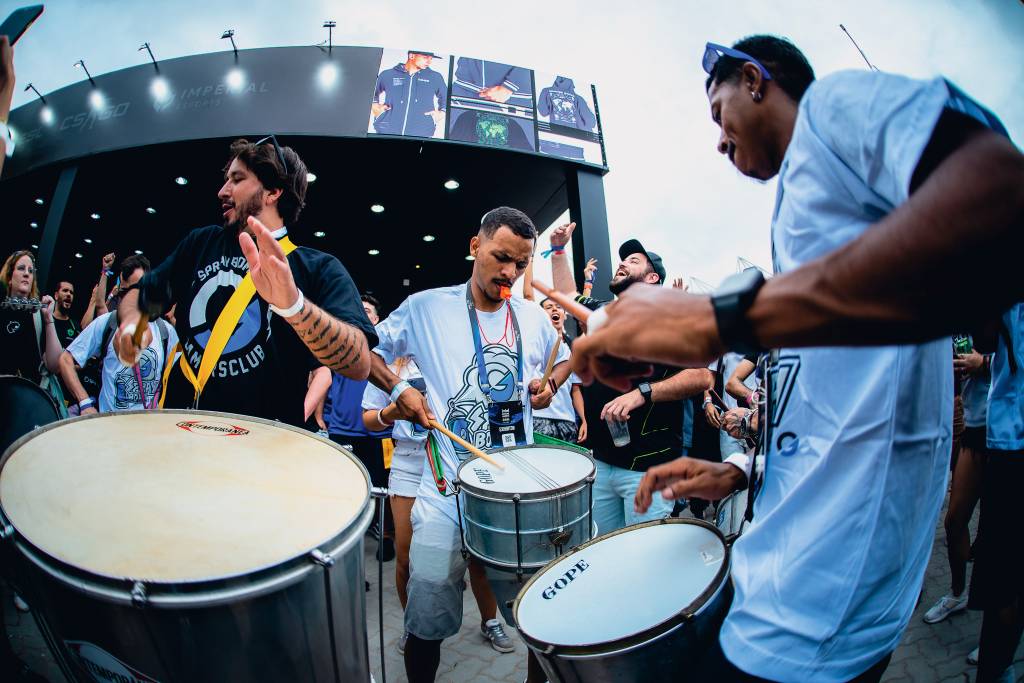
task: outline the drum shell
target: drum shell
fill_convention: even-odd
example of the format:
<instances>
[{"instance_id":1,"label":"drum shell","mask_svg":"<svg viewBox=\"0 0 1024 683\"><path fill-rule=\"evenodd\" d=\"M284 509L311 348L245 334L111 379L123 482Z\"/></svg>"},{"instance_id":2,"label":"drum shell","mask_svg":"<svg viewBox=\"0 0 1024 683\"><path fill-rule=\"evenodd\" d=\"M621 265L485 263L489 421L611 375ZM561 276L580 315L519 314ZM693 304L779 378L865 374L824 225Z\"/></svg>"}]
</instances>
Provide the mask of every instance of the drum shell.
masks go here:
<instances>
[{"instance_id":1,"label":"drum shell","mask_svg":"<svg viewBox=\"0 0 1024 683\"><path fill-rule=\"evenodd\" d=\"M306 566L266 572L194 592L180 593L168 585L166 593L151 585L150 601L134 604L128 585L118 590L95 582L92 577L43 556L21 539L14 540L20 552L15 555L17 582L34 609L46 622L65 660L83 683L95 681L66 647L66 641L83 641L95 645L140 672L162 683L239 680L252 681L336 681L332 651L336 652L339 680L368 681L370 676L363 577L363 536L372 518L373 508L369 505L346 534L347 539L329 554L334 563L327 568L309 559ZM331 592L330 609L325 608L327 586Z\"/></svg>"},{"instance_id":2,"label":"drum shell","mask_svg":"<svg viewBox=\"0 0 1024 683\"><path fill-rule=\"evenodd\" d=\"M470 486L460 479L459 484L462 494L463 526L466 546L473 555L488 565L498 568L514 570L519 567L535 570L554 560L570 548L590 540L593 536L591 525L592 487L594 476L592 468L590 475L576 483L551 491L519 495L517 526L516 503L512 494L497 493ZM496 449L497 453L507 450L522 450L527 447ZM578 451L572 451L575 455L591 458ZM522 557L517 555L521 546Z\"/></svg>"},{"instance_id":3,"label":"drum shell","mask_svg":"<svg viewBox=\"0 0 1024 683\"><path fill-rule=\"evenodd\" d=\"M330 540L302 555L271 566L223 578L185 582L140 582L100 575L63 562L36 547L12 526L0 504L0 561L11 568L13 581L29 603L58 661L71 680L92 683L97 679L67 647L68 641L89 643L146 677L162 683L220 681L323 681L371 681L366 626L363 539L373 517L367 469L353 456L346 453L365 479L366 496L353 519ZM0 462L0 469L19 446L34 436L30 433L13 444ZM288 429L316 439L305 431L246 416L244 420ZM225 414L200 411L161 411L198 416ZM103 419L101 414L73 420Z\"/></svg>"},{"instance_id":4,"label":"drum shell","mask_svg":"<svg viewBox=\"0 0 1024 683\"><path fill-rule=\"evenodd\" d=\"M714 595L698 612L669 630L644 641L618 649L595 651L590 654L569 654L550 650L542 644L534 642L524 636L524 640L537 657L549 681L568 683L645 683L652 681L687 681L686 673L693 670L717 637L732 598L732 583L726 580Z\"/></svg>"},{"instance_id":5,"label":"drum shell","mask_svg":"<svg viewBox=\"0 0 1024 683\"><path fill-rule=\"evenodd\" d=\"M637 683L662 680L686 680L686 671L692 671L716 638L732 600L733 589L728 577L731 557L730 549L722 532L703 520L685 520L686 524L694 524L714 532L720 540L724 551L723 560L715 579L694 603L680 606L680 611L673 617L640 633L606 642L572 646L554 645L535 638L520 628L520 635L537 657L550 681L572 683ZM546 568L534 572L517 597L512 610L514 619L518 618L519 607L531 586L545 574ZM684 520L664 519L642 523L614 531L611 535L626 534L632 529L659 525L684 523ZM602 542L608 536L603 536L587 543L585 547ZM587 618L577 614L571 618Z\"/></svg>"}]
</instances>

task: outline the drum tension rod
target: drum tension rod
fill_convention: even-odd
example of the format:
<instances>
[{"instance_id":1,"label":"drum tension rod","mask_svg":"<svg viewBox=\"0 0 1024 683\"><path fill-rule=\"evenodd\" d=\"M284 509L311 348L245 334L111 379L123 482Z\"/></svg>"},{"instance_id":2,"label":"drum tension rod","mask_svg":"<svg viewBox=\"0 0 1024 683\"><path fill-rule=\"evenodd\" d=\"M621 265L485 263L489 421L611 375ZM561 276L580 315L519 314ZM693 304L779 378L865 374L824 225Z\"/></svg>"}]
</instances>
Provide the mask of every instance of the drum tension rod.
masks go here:
<instances>
[{"instance_id":1,"label":"drum tension rod","mask_svg":"<svg viewBox=\"0 0 1024 683\"><path fill-rule=\"evenodd\" d=\"M517 492L513 496L516 530L517 572L516 570L517 579L521 582L523 577L522 558L522 543L520 517L520 504L521 496Z\"/></svg>"},{"instance_id":2,"label":"drum tension rod","mask_svg":"<svg viewBox=\"0 0 1024 683\"><path fill-rule=\"evenodd\" d=\"M134 581L130 595L133 606L138 607L143 607L149 602L145 585L140 581Z\"/></svg>"},{"instance_id":3,"label":"drum tension rod","mask_svg":"<svg viewBox=\"0 0 1024 683\"><path fill-rule=\"evenodd\" d=\"M457 516L459 525L461 542L461 554L464 561L469 559L469 552L466 545L463 524L459 491L460 493L460 481L457 477L453 483L454 494L456 499L457 511Z\"/></svg>"}]
</instances>

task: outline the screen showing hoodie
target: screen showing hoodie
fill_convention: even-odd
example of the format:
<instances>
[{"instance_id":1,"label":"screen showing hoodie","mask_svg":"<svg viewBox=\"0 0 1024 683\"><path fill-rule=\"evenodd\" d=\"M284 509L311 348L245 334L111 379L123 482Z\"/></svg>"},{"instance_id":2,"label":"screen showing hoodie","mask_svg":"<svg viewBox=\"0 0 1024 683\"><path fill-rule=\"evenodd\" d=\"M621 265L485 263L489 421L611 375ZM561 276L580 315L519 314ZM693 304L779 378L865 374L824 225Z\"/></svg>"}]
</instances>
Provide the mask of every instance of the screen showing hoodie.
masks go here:
<instances>
[{"instance_id":1,"label":"screen showing hoodie","mask_svg":"<svg viewBox=\"0 0 1024 683\"><path fill-rule=\"evenodd\" d=\"M588 84L577 87L574 79L561 75L550 75L537 72L535 76L539 91L536 99L538 151L544 154L572 160L604 165L604 160L592 86Z\"/></svg>"}]
</instances>

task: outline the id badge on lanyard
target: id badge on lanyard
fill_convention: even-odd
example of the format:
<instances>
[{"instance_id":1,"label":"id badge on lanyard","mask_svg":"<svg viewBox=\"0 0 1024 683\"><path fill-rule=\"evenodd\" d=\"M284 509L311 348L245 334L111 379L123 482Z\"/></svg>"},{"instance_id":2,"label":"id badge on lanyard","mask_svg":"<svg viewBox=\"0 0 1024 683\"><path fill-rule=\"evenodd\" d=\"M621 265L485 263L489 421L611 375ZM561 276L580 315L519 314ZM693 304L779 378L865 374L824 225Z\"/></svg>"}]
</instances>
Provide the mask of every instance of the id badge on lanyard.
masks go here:
<instances>
[{"instance_id":1,"label":"id badge on lanyard","mask_svg":"<svg viewBox=\"0 0 1024 683\"><path fill-rule=\"evenodd\" d=\"M506 400L496 400L488 376L479 327L479 322L470 289L471 284L467 283L466 293L467 307L472 334L479 381L487 406L488 420L492 447L522 446L527 444L522 398L523 386L523 348L518 322L510 302L505 302L511 319L516 341L517 374L515 387Z\"/></svg>"}]
</instances>

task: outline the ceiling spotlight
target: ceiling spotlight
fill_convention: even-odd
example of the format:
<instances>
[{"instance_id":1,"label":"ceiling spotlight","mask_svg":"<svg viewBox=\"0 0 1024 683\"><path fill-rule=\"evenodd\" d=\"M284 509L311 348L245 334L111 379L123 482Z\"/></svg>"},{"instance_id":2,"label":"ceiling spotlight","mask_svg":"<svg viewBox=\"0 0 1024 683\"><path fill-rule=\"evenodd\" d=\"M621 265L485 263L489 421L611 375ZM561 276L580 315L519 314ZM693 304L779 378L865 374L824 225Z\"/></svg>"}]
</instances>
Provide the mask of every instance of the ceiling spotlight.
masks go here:
<instances>
[{"instance_id":1,"label":"ceiling spotlight","mask_svg":"<svg viewBox=\"0 0 1024 683\"><path fill-rule=\"evenodd\" d=\"M327 28L329 34L327 44L328 42L328 50L330 54L332 47L332 29L336 27L336 21L332 20L325 20L322 26L323 28Z\"/></svg>"},{"instance_id":2,"label":"ceiling spotlight","mask_svg":"<svg viewBox=\"0 0 1024 683\"><path fill-rule=\"evenodd\" d=\"M151 94L156 101L161 102L165 101L170 96L170 89L167 80L161 76L157 76L152 82L150 88Z\"/></svg>"},{"instance_id":3,"label":"ceiling spotlight","mask_svg":"<svg viewBox=\"0 0 1024 683\"><path fill-rule=\"evenodd\" d=\"M455 190L459 188L461 184L457 180L453 179L449 179L443 184L446 189L451 190Z\"/></svg>"},{"instance_id":4,"label":"ceiling spotlight","mask_svg":"<svg viewBox=\"0 0 1024 683\"><path fill-rule=\"evenodd\" d=\"M38 228L38 223L33 221L33 222L30 223L30 227L34 229Z\"/></svg>"},{"instance_id":5,"label":"ceiling spotlight","mask_svg":"<svg viewBox=\"0 0 1024 683\"><path fill-rule=\"evenodd\" d=\"M33 244L29 246L34 249L38 249L40 247L36 244Z\"/></svg>"},{"instance_id":6,"label":"ceiling spotlight","mask_svg":"<svg viewBox=\"0 0 1024 683\"><path fill-rule=\"evenodd\" d=\"M234 90L241 90L245 83L245 75L239 68L234 68L226 75L226 82L229 87Z\"/></svg>"},{"instance_id":7,"label":"ceiling spotlight","mask_svg":"<svg viewBox=\"0 0 1024 683\"><path fill-rule=\"evenodd\" d=\"M156 214L156 209L152 207L146 207L146 212L151 215Z\"/></svg>"},{"instance_id":8,"label":"ceiling spotlight","mask_svg":"<svg viewBox=\"0 0 1024 683\"><path fill-rule=\"evenodd\" d=\"M47 105L42 108L40 112L40 117L42 122L46 125L53 125L55 118L52 108Z\"/></svg>"},{"instance_id":9,"label":"ceiling spotlight","mask_svg":"<svg viewBox=\"0 0 1024 683\"><path fill-rule=\"evenodd\" d=\"M89 99L90 105L95 109L103 109L106 103L106 98L100 90L93 90L90 94Z\"/></svg>"},{"instance_id":10,"label":"ceiling spotlight","mask_svg":"<svg viewBox=\"0 0 1024 683\"><path fill-rule=\"evenodd\" d=\"M82 253L78 252L77 251L74 255L75 257L80 259L84 257L83 256Z\"/></svg>"},{"instance_id":11,"label":"ceiling spotlight","mask_svg":"<svg viewBox=\"0 0 1024 683\"><path fill-rule=\"evenodd\" d=\"M367 253L372 256L380 255L380 251L376 249L369 249Z\"/></svg>"},{"instance_id":12,"label":"ceiling spotlight","mask_svg":"<svg viewBox=\"0 0 1024 683\"><path fill-rule=\"evenodd\" d=\"M431 242L435 241L436 237L432 235L428 234L422 237L423 241L426 242Z\"/></svg>"},{"instance_id":13,"label":"ceiling spotlight","mask_svg":"<svg viewBox=\"0 0 1024 683\"><path fill-rule=\"evenodd\" d=\"M235 33L233 29L228 29L223 32L221 39L229 39L231 43L234 53L236 60L238 55L237 47L233 38Z\"/></svg>"},{"instance_id":14,"label":"ceiling spotlight","mask_svg":"<svg viewBox=\"0 0 1024 683\"><path fill-rule=\"evenodd\" d=\"M42 206L44 204L44 200L41 198L37 198L34 200L35 204Z\"/></svg>"},{"instance_id":15,"label":"ceiling spotlight","mask_svg":"<svg viewBox=\"0 0 1024 683\"><path fill-rule=\"evenodd\" d=\"M317 231L313 233L314 236L318 238L322 238L326 236L326 232L322 231Z\"/></svg>"},{"instance_id":16,"label":"ceiling spotlight","mask_svg":"<svg viewBox=\"0 0 1024 683\"><path fill-rule=\"evenodd\" d=\"M85 65L84 60L80 59L72 65L76 68L81 68L85 72L87 77L91 84L95 87L96 83Z\"/></svg>"},{"instance_id":17,"label":"ceiling spotlight","mask_svg":"<svg viewBox=\"0 0 1024 683\"><path fill-rule=\"evenodd\" d=\"M32 90L45 106L47 104L45 98L30 81L24 89L25 92Z\"/></svg>"},{"instance_id":18,"label":"ceiling spotlight","mask_svg":"<svg viewBox=\"0 0 1024 683\"><path fill-rule=\"evenodd\" d=\"M174 182L179 185L182 186L187 185L188 181L185 177L179 176L177 177L176 177Z\"/></svg>"},{"instance_id":19,"label":"ceiling spotlight","mask_svg":"<svg viewBox=\"0 0 1024 683\"><path fill-rule=\"evenodd\" d=\"M331 89L336 83L338 79L339 73L338 67L333 62L326 62L317 70L317 80L320 87L325 90Z\"/></svg>"},{"instance_id":20,"label":"ceiling spotlight","mask_svg":"<svg viewBox=\"0 0 1024 683\"><path fill-rule=\"evenodd\" d=\"M95 220L99 220L101 216L97 213L91 213L90 216L91 219Z\"/></svg>"},{"instance_id":21,"label":"ceiling spotlight","mask_svg":"<svg viewBox=\"0 0 1024 683\"><path fill-rule=\"evenodd\" d=\"M475 257L471 254L470 254L465 257L465 260L470 261L474 261L475 259Z\"/></svg>"},{"instance_id":22,"label":"ceiling spotlight","mask_svg":"<svg viewBox=\"0 0 1024 683\"><path fill-rule=\"evenodd\" d=\"M421 269L421 265L420 264L416 264L415 267L415 269Z\"/></svg>"},{"instance_id":23,"label":"ceiling spotlight","mask_svg":"<svg viewBox=\"0 0 1024 683\"><path fill-rule=\"evenodd\" d=\"M317 178L316 174L315 174L311 172L307 172L307 182L310 183L316 182Z\"/></svg>"},{"instance_id":24,"label":"ceiling spotlight","mask_svg":"<svg viewBox=\"0 0 1024 683\"><path fill-rule=\"evenodd\" d=\"M83 241L87 244L92 244L93 240L90 238L84 238Z\"/></svg>"},{"instance_id":25,"label":"ceiling spotlight","mask_svg":"<svg viewBox=\"0 0 1024 683\"><path fill-rule=\"evenodd\" d=\"M383 205L377 204L373 204L370 208L372 212L377 213L381 213L385 210Z\"/></svg>"},{"instance_id":26,"label":"ceiling spotlight","mask_svg":"<svg viewBox=\"0 0 1024 683\"><path fill-rule=\"evenodd\" d=\"M144 251L136 249L134 252L136 255L140 255L144 253L142 252Z\"/></svg>"}]
</instances>

